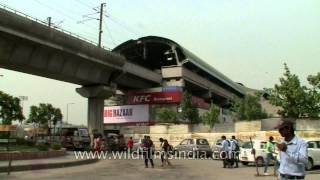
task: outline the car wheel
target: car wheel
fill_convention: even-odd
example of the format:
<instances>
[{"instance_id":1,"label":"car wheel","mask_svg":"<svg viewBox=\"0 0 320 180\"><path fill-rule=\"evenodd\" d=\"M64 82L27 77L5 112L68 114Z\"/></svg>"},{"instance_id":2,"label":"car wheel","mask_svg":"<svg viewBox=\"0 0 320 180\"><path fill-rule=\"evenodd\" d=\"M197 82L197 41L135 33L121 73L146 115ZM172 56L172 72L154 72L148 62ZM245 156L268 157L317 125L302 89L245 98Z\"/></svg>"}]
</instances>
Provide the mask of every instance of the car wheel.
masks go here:
<instances>
[{"instance_id":1,"label":"car wheel","mask_svg":"<svg viewBox=\"0 0 320 180\"><path fill-rule=\"evenodd\" d=\"M308 160L308 162L306 166L306 170L311 170L313 167L313 162L312 158L309 157Z\"/></svg>"},{"instance_id":2,"label":"car wheel","mask_svg":"<svg viewBox=\"0 0 320 180\"><path fill-rule=\"evenodd\" d=\"M258 167L260 167L264 166L264 159L262 157L258 157L256 161Z\"/></svg>"},{"instance_id":3,"label":"car wheel","mask_svg":"<svg viewBox=\"0 0 320 180\"><path fill-rule=\"evenodd\" d=\"M250 163L246 162L240 162L244 165L248 165Z\"/></svg>"}]
</instances>

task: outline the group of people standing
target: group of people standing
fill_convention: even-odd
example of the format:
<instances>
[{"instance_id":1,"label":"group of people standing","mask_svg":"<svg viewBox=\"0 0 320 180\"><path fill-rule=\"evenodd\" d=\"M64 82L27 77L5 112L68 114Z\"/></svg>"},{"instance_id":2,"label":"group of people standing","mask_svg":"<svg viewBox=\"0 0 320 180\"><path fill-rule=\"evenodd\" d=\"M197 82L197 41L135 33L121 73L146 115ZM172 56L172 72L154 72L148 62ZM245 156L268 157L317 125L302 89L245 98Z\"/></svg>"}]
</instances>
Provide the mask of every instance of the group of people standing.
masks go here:
<instances>
[{"instance_id":1,"label":"group of people standing","mask_svg":"<svg viewBox=\"0 0 320 180\"><path fill-rule=\"evenodd\" d=\"M296 137L295 132L294 121L290 119L282 119L276 128L280 134L284 139L279 143L274 143L274 139L271 135L266 143L265 150L266 154L265 161L264 175L269 175L268 170L268 165L272 159L275 163L275 167L278 174L278 180L287 180L291 179L302 180L305 178L305 167L308 162L308 153L307 149L308 145L303 139ZM221 157L223 160L223 167L233 167L234 163L236 168L238 167L239 155L239 149L238 143L234 135L231 140L227 140L225 136L222 136L222 146ZM253 154L256 151L253 149Z\"/></svg>"},{"instance_id":2,"label":"group of people standing","mask_svg":"<svg viewBox=\"0 0 320 180\"><path fill-rule=\"evenodd\" d=\"M144 136L143 141L142 139L141 146L144 160L145 168L148 168L149 166L149 162L150 160L151 167L154 168L153 156L155 152L155 147L153 142L150 137L151 136ZM169 160L170 151L172 150L172 146L170 145L166 139L160 138L159 140L160 144L161 152L160 150L161 163L161 167L165 166L166 165L171 166L171 162ZM132 137L130 137L127 142L128 150L129 153L132 153L133 145L134 143Z\"/></svg>"},{"instance_id":3,"label":"group of people standing","mask_svg":"<svg viewBox=\"0 0 320 180\"><path fill-rule=\"evenodd\" d=\"M238 168L239 156L239 152L240 150L238 142L235 137L236 136L232 136L230 140L226 139L226 136L222 136L221 138L222 140L222 144L221 153L220 155L223 160L223 168L227 168L225 167L231 168L233 167Z\"/></svg>"},{"instance_id":4,"label":"group of people standing","mask_svg":"<svg viewBox=\"0 0 320 180\"><path fill-rule=\"evenodd\" d=\"M144 138L142 140L141 145L140 145L143 151L142 150L144 160L145 168L148 168L149 166L149 162L150 160L151 167L154 168L153 156L154 152L154 144L150 137L151 136L144 136ZM133 149L134 142L131 136L128 140L127 145L129 155L130 154L132 153L132 149Z\"/></svg>"}]
</instances>

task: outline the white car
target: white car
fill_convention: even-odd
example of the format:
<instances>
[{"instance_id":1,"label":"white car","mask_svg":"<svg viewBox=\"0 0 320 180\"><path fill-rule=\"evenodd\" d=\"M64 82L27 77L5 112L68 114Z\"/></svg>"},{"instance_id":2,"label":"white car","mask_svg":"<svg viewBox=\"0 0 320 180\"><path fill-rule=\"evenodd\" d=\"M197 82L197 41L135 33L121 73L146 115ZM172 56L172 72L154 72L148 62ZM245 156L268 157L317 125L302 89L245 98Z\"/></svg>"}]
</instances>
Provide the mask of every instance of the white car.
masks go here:
<instances>
[{"instance_id":1,"label":"white car","mask_svg":"<svg viewBox=\"0 0 320 180\"><path fill-rule=\"evenodd\" d=\"M320 141L319 139L317 140L306 140L306 141L308 144L308 163L306 167L307 170L311 170L314 166L320 165Z\"/></svg>"},{"instance_id":2,"label":"white car","mask_svg":"<svg viewBox=\"0 0 320 180\"><path fill-rule=\"evenodd\" d=\"M243 165L247 165L250 163L254 163L255 161L254 156L252 152L252 144L254 149L255 149L257 165L259 166L263 166L266 159L267 155L265 147L266 145L266 141L256 140L252 140L252 143L249 141L243 143L241 148L240 149L240 156L239 154L240 161Z\"/></svg>"},{"instance_id":3,"label":"white car","mask_svg":"<svg viewBox=\"0 0 320 180\"><path fill-rule=\"evenodd\" d=\"M305 140L308 144L308 163L306 167L306 170L310 170L315 166L319 166L320 164L320 140ZM265 149L266 141L253 140L253 146L256 152L256 158L258 166L263 166L266 159L267 154ZM240 151L240 160L242 164L247 165L249 163L254 163L254 157L252 153L252 146L250 141L244 143L243 144Z\"/></svg>"},{"instance_id":4,"label":"white car","mask_svg":"<svg viewBox=\"0 0 320 180\"><path fill-rule=\"evenodd\" d=\"M132 150L133 152L137 152L138 154L142 154L143 150L142 146L141 148L142 143L142 139L136 139L132 140L134 141Z\"/></svg>"}]
</instances>

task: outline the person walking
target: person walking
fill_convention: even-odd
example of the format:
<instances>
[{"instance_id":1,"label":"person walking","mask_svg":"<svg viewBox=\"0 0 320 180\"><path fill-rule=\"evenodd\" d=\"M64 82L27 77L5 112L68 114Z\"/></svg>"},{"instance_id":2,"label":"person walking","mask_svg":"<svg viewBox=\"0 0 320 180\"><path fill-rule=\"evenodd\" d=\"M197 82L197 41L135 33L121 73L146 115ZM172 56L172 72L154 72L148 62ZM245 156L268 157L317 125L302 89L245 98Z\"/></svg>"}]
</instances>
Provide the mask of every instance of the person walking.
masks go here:
<instances>
[{"instance_id":1,"label":"person walking","mask_svg":"<svg viewBox=\"0 0 320 180\"><path fill-rule=\"evenodd\" d=\"M171 147L167 140L165 138L163 141L163 150L164 154L163 155L164 163L162 164L170 166L172 165L170 161L169 160L170 153L171 149Z\"/></svg>"},{"instance_id":2,"label":"person walking","mask_svg":"<svg viewBox=\"0 0 320 180\"><path fill-rule=\"evenodd\" d=\"M94 151L99 152L100 152L104 149L102 149L103 145L102 135L100 134L96 136L98 137L94 139Z\"/></svg>"},{"instance_id":3,"label":"person walking","mask_svg":"<svg viewBox=\"0 0 320 180\"><path fill-rule=\"evenodd\" d=\"M163 151L164 139L163 138L159 138L160 146L160 150L161 150L160 154L161 162L161 167L165 166L164 165L164 149Z\"/></svg>"},{"instance_id":4,"label":"person walking","mask_svg":"<svg viewBox=\"0 0 320 180\"><path fill-rule=\"evenodd\" d=\"M294 128L294 124L292 120L287 119L283 119L276 128L284 139L281 143L275 145L280 150L280 156L279 179L282 180L294 179L299 180L304 180L306 174L305 171L305 167L308 162L307 143L303 140L299 138L295 135Z\"/></svg>"},{"instance_id":5,"label":"person walking","mask_svg":"<svg viewBox=\"0 0 320 180\"><path fill-rule=\"evenodd\" d=\"M226 138L226 136L223 136L221 137L223 141L222 142L222 148L220 154L221 159L222 157L223 163L223 168L230 167L229 156L230 158L230 143Z\"/></svg>"},{"instance_id":6,"label":"person walking","mask_svg":"<svg viewBox=\"0 0 320 180\"><path fill-rule=\"evenodd\" d=\"M132 138L131 136L128 140L127 144L128 154L131 154L132 152L133 147L133 143L134 143Z\"/></svg>"},{"instance_id":7,"label":"person walking","mask_svg":"<svg viewBox=\"0 0 320 180\"><path fill-rule=\"evenodd\" d=\"M239 146L238 142L235 137L234 134L231 138L230 142L231 144L231 165L232 167L235 163L235 168L238 168L239 156L240 149Z\"/></svg>"},{"instance_id":8,"label":"person walking","mask_svg":"<svg viewBox=\"0 0 320 180\"><path fill-rule=\"evenodd\" d=\"M264 173L264 175L269 175L268 171L268 167L270 162L270 160L274 160L275 162L275 158L273 154L274 152L275 154L275 149L273 140L275 139L271 136L269 137L269 141L267 141L266 146L265 150L266 149L267 156L265 164Z\"/></svg>"},{"instance_id":9,"label":"person walking","mask_svg":"<svg viewBox=\"0 0 320 180\"><path fill-rule=\"evenodd\" d=\"M152 157L153 155L153 146L154 146L153 142L150 138L150 136L145 136L145 138L143 142L143 155L145 164L145 168L148 168L148 161L150 161L151 167L154 168L154 165Z\"/></svg>"}]
</instances>

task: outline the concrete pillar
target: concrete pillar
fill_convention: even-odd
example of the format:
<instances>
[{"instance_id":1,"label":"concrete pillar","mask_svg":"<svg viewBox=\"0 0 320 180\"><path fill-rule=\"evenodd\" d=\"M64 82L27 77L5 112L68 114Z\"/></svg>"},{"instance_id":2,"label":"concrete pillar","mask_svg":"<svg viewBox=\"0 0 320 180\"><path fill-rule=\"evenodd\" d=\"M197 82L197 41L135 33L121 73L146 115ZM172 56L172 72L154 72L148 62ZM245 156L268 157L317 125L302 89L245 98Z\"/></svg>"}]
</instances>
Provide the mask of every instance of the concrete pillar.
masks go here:
<instances>
[{"instance_id":1,"label":"concrete pillar","mask_svg":"<svg viewBox=\"0 0 320 180\"><path fill-rule=\"evenodd\" d=\"M78 93L82 96L88 98L88 125L89 131L91 134L93 130L98 130L96 131L103 134L104 127L103 116L104 104L104 100L110 97L115 94L116 90L115 86L111 87L102 85L98 85L94 86L86 86L79 88L76 89L77 93Z\"/></svg>"},{"instance_id":2,"label":"concrete pillar","mask_svg":"<svg viewBox=\"0 0 320 180\"><path fill-rule=\"evenodd\" d=\"M93 133L91 132L94 130L98 130L96 131L102 134L103 134L104 126L103 120L104 100L103 98L88 98L88 124L89 132Z\"/></svg>"}]
</instances>

